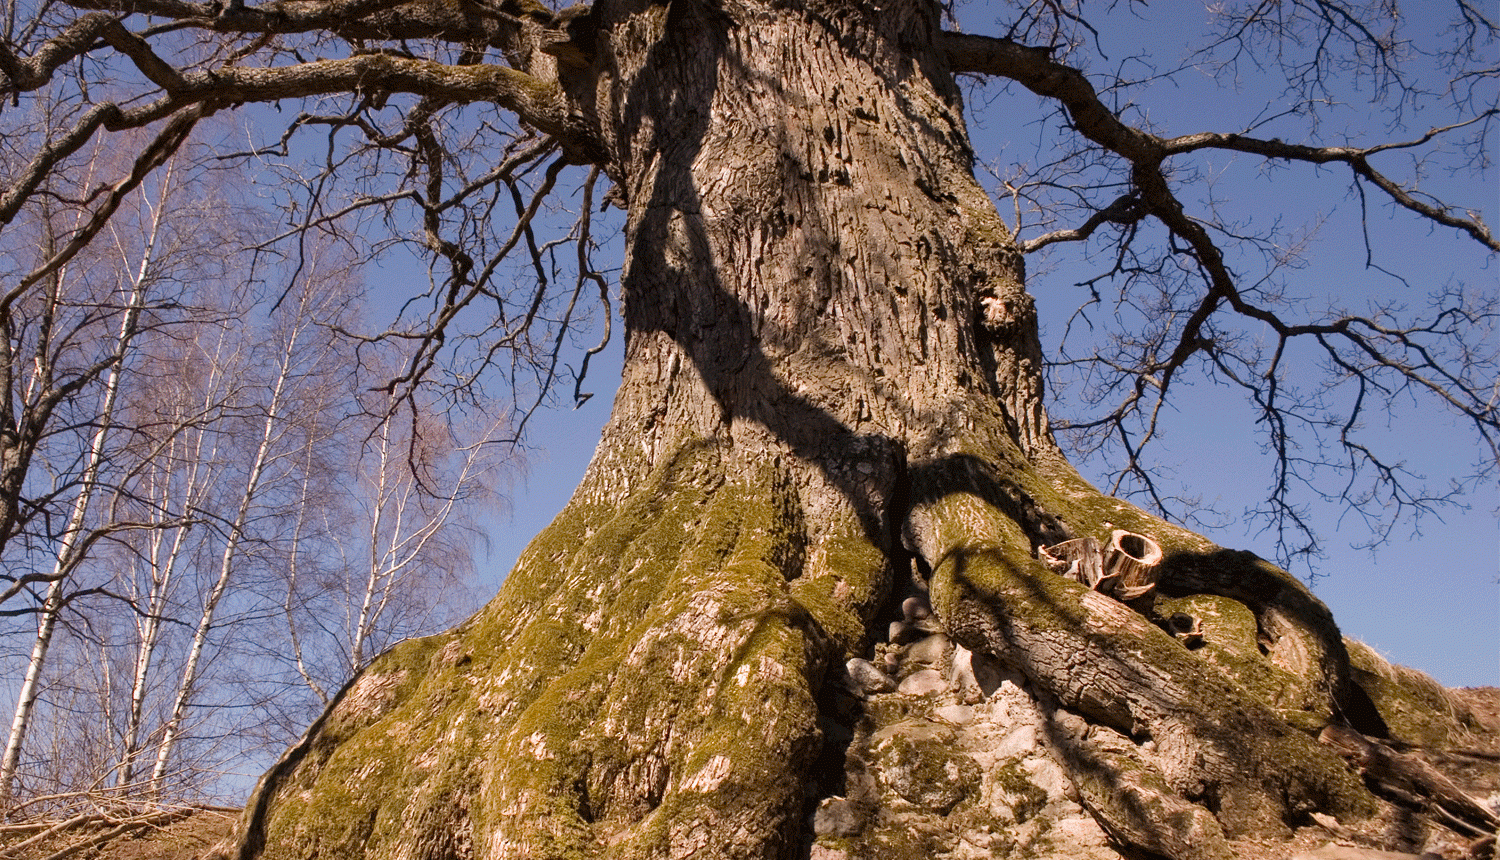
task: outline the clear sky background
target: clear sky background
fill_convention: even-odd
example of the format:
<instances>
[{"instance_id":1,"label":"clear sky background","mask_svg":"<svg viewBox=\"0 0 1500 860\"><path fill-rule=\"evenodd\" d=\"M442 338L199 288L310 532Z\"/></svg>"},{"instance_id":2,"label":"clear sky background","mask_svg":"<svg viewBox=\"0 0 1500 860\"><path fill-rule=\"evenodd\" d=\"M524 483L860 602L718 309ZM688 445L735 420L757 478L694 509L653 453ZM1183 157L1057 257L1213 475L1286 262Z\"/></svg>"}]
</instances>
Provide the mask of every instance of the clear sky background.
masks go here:
<instances>
[{"instance_id":1,"label":"clear sky background","mask_svg":"<svg viewBox=\"0 0 1500 860\"><path fill-rule=\"evenodd\" d=\"M1333 504L1313 508L1326 548L1313 590L1330 606L1344 633L1369 644L1394 661L1420 669L1451 686L1500 685L1500 492L1492 484L1467 498L1468 507L1399 526L1392 541L1374 551L1355 548L1370 538L1362 524ZM1358 201L1350 196L1347 171L1289 167L1266 173L1257 159L1221 159L1208 165L1221 196L1254 225L1276 219L1306 223L1323 220L1313 264L1297 273L1290 285L1302 295L1326 295L1356 306L1361 298L1394 298L1414 303L1455 276L1487 289L1497 290L1495 263L1477 244L1433 229L1382 205L1373 209L1369 228L1381 263L1409 279L1410 288L1366 268ZM1273 557L1272 539L1235 515L1256 502L1270 480L1269 462L1260 452L1249 405L1227 388L1201 384L1183 391L1159 456L1182 487L1229 515L1222 528L1199 529L1220 544ZM483 587L497 587L525 545L566 503L597 443L619 376L619 339L589 375L594 397L580 409L549 411L534 418L529 471L511 490L510 514L492 525L490 557L480 563ZM1140 106L1167 134L1241 130L1278 97L1279 82L1242 80L1239 93L1201 75L1185 75L1137 94ZM1392 409L1386 449L1438 483L1484 455L1452 415L1428 405ZM1036 157L1036 101L1031 96L990 93L971 93L971 133L979 156L1003 173L1008 164ZM1140 52L1159 66L1171 65L1200 31L1201 5L1172 4L1173 19L1144 22L1116 16L1114 26L1101 29L1102 48L1113 63ZM1049 266L1033 266L1029 289L1036 296L1049 346L1082 294L1075 282L1097 272L1079 248L1066 250ZM1494 177L1429 177L1428 185L1499 224L1500 195ZM1373 114L1355 90L1329 127L1380 130L1390 116ZM964 28L972 32L994 32L981 3L965 7ZM1407 138L1429 126L1415 115L1393 137ZM1436 3L1402 4L1416 16ZM1259 134L1298 139L1272 125ZM1085 475L1095 479L1102 464L1081 464Z\"/></svg>"}]
</instances>

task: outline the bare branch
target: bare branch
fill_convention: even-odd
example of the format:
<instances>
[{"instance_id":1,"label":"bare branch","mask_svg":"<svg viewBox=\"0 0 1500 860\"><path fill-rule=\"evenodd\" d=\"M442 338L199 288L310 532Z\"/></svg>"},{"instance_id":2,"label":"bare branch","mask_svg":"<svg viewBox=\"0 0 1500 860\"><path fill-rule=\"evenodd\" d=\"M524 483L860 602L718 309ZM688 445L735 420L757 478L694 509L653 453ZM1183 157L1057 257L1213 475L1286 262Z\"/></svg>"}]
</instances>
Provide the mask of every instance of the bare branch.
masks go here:
<instances>
[{"instance_id":1,"label":"bare branch","mask_svg":"<svg viewBox=\"0 0 1500 860\"><path fill-rule=\"evenodd\" d=\"M1148 213L1140 207L1140 200L1135 194L1120 196L1107 207L1098 210L1086 220L1084 224L1077 228L1054 231L1035 238L1018 242L1021 253L1030 253L1052 244L1060 242L1085 241L1101 226L1107 223L1126 225L1136 223Z\"/></svg>"},{"instance_id":2,"label":"bare branch","mask_svg":"<svg viewBox=\"0 0 1500 860\"><path fill-rule=\"evenodd\" d=\"M1160 173L1160 166L1168 157L1209 147L1318 164L1340 162L1348 164L1357 176L1375 185L1402 206L1434 222L1462 230L1494 252L1500 250L1500 243L1477 216L1458 217L1445 208L1418 201L1413 194L1374 169L1369 163L1368 156L1388 149L1416 147L1447 131L1463 127L1500 114L1500 110L1490 109L1464 122L1433 130L1416 141L1366 148L1305 146L1224 133L1203 133L1164 139L1126 124L1099 99L1097 92L1080 71L1051 60L1050 51L1020 45L1007 40L963 34L945 33L944 38L949 61L955 71L998 75L1017 81L1039 95L1059 100L1066 108L1076 130L1090 140L1131 161L1139 180L1142 171Z\"/></svg>"}]
</instances>

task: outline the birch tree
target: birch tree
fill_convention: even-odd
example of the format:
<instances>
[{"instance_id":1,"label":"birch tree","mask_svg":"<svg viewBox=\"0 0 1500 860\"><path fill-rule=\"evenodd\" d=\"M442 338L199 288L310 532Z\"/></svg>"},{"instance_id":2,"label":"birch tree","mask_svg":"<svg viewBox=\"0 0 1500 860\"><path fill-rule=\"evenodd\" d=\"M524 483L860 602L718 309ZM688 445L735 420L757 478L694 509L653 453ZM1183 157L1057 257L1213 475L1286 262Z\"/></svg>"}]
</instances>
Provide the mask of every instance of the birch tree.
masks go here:
<instances>
[{"instance_id":1,"label":"birch tree","mask_svg":"<svg viewBox=\"0 0 1500 860\"><path fill-rule=\"evenodd\" d=\"M479 442L464 445L454 438L442 422L420 418L406 423L393 416L380 422L360 462L360 497L356 502L367 529L362 541L368 555L355 569L367 573L351 596L358 609L350 616L348 640L349 675L361 670L374 655L409 633L438 627L430 621L467 603L463 596L464 569L468 564L466 523L487 506L485 480L495 473L494 454Z\"/></svg>"},{"instance_id":2,"label":"birch tree","mask_svg":"<svg viewBox=\"0 0 1500 860\"><path fill-rule=\"evenodd\" d=\"M152 528L139 532L123 559L112 562L127 572L121 588L137 611L131 614L132 645L126 718L118 730L122 741L116 779L120 788L134 789L148 732L157 728L146 719L154 674L161 670L160 652L168 624L177 620L185 579L191 584L195 532L204 531L215 484L226 475L224 436L217 420L232 399L240 369L231 359L237 345L223 326L206 326L182 348L152 356L160 386L137 392L153 403L149 413L136 412L140 424L175 429L157 445L139 473L137 495L156 518Z\"/></svg>"},{"instance_id":3,"label":"birch tree","mask_svg":"<svg viewBox=\"0 0 1500 860\"><path fill-rule=\"evenodd\" d=\"M201 684L201 667L224 600L241 565L244 548L263 513L272 484L293 476L300 450L286 442L295 435L295 412L311 409L307 380L326 374L332 349L328 333L319 323L318 306L328 301L320 280L313 276L293 295L274 325L267 355L261 357L269 371L260 390L240 407L246 411L241 425L249 432L250 447L232 505L216 526L218 552L214 575L208 579L171 707L161 733L150 778L150 792L157 796L163 791L176 747Z\"/></svg>"},{"instance_id":4,"label":"birch tree","mask_svg":"<svg viewBox=\"0 0 1500 860\"><path fill-rule=\"evenodd\" d=\"M49 276L39 305L20 300L18 309L39 310L37 331L23 389L20 414L8 417L27 429L15 436L30 439L17 444L34 446L60 434L54 424L62 407L97 398L82 426L92 428L75 471L55 472L49 496L71 500L66 523L51 542L49 568L43 573L13 577L3 597L12 598L33 582L47 584L35 616L36 630L0 767L0 808L9 805L51 644L66 603L84 590L71 579L98 540L119 531L145 527L146 523L121 521L94 513L103 496L115 495L119 489L103 481L103 470L109 465L111 433L118 434L116 414L128 360L135 352L143 312L177 300L159 276L161 258L171 253L164 223L174 212L170 199L175 196L173 168L169 166L158 179L157 195L146 206L142 235L127 242L118 236L124 223L114 225L121 277L117 285L100 290L85 283L98 276L96 271L78 272L65 263ZM75 363L79 352L94 352L79 371ZM60 460L70 452L54 447L46 451ZM16 459L29 461L38 454L35 446ZM27 343L12 326L11 343ZM47 256L56 257L56 243L47 242ZM24 485L37 486L37 480L22 475ZM20 371L13 355L7 368Z\"/></svg>"}]
</instances>

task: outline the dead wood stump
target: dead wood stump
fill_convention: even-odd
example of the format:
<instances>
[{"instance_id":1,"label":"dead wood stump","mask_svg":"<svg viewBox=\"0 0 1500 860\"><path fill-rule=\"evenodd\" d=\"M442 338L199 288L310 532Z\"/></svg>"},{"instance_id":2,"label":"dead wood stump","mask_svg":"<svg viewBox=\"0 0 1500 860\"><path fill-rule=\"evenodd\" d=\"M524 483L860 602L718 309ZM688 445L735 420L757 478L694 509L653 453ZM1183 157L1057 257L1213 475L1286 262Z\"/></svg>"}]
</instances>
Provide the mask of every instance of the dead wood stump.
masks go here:
<instances>
[{"instance_id":1,"label":"dead wood stump","mask_svg":"<svg viewBox=\"0 0 1500 860\"><path fill-rule=\"evenodd\" d=\"M1052 570L1125 603L1143 614L1150 615L1163 554L1159 545L1149 537L1119 529L1112 531L1107 547L1092 537L1074 539L1038 549L1039 558Z\"/></svg>"}]
</instances>

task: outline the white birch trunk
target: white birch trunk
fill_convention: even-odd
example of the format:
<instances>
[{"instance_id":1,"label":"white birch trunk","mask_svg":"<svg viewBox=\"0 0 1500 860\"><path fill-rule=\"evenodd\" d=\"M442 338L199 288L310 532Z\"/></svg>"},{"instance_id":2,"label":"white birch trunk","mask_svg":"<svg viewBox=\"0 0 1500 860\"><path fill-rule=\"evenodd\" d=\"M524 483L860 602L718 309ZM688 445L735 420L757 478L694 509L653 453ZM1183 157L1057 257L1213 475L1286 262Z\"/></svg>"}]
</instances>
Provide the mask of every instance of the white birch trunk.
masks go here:
<instances>
[{"instance_id":1,"label":"white birch trunk","mask_svg":"<svg viewBox=\"0 0 1500 860\"><path fill-rule=\"evenodd\" d=\"M375 497L370 521L368 570L359 609L355 620L350 649L350 674L358 672L367 662L364 653L365 642L373 624L372 607L375 601L381 575L381 564L379 549L382 524L387 499L389 472L390 422L386 420L381 423L379 457L376 473Z\"/></svg>"},{"instance_id":2,"label":"white birch trunk","mask_svg":"<svg viewBox=\"0 0 1500 860\"><path fill-rule=\"evenodd\" d=\"M199 682L199 669L220 604L229 587L250 514L259 494L267 469L278 457L271 454L280 427L287 417L281 414L292 378L296 354L301 346L300 336L308 322L306 318L308 296L304 293L297 317L283 347L255 454L248 469L244 489L234 516L229 525L224 546L219 559L218 574L206 598L192 638L187 658L169 717L164 727L150 781L150 792L153 797L161 796L167 771Z\"/></svg>"},{"instance_id":3,"label":"white birch trunk","mask_svg":"<svg viewBox=\"0 0 1500 860\"><path fill-rule=\"evenodd\" d=\"M380 429L380 444L369 535L369 570L354 627L350 652L352 672L360 671L374 657L366 652L386 610L408 573L425 558L429 548L451 522L458 500L486 469L479 445L463 451L464 459L458 474L454 476L441 506L431 513L423 511L417 497L420 491L414 478L398 478L393 470L400 468L399 460L393 458L390 425L388 420Z\"/></svg>"},{"instance_id":4,"label":"white birch trunk","mask_svg":"<svg viewBox=\"0 0 1500 860\"><path fill-rule=\"evenodd\" d=\"M118 330L113 364L107 374L98 415L98 427L91 439L77 497L55 558L49 586L40 614L37 633L17 701L4 753L0 758L0 808L8 807L12 799L25 739L30 727L40 689L41 677L63 606L67 579L84 557L83 531L94 494L121 382L123 360L136 329L147 286L148 251L134 282L127 311ZM59 282L66 273L59 273Z\"/></svg>"},{"instance_id":5,"label":"white birch trunk","mask_svg":"<svg viewBox=\"0 0 1500 860\"><path fill-rule=\"evenodd\" d=\"M295 665L301 679L317 697L322 705L327 706L329 699L326 690L315 680L305 663L301 638L296 619L296 599L302 539L308 511L310 507L310 485L313 468L311 464L312 442L310 439L307 447L308 461L302 471L303 483L290 547L285 601L283 608Z\"/></svg>"},{"instance_id":6,"label":"white birch trunk","mask_svg":"<svg viewBox=\"0 0 1500 860\"><path fill-rule=\"evenodd\" d=\"M150 583L146 599L147 611L144 617L137 616L137 650L130 690L130 708L123 734L125 741L118 772L118 784L123 787L131 785L136 777L139 757L143 748L144 713L150 672L154 666L167 610L167 605L190 530L189 525L181 524L173 528L170 546L162 552L167 530L158 530L152 536L149 556ZM207 490L209 481L200 481L200 471L213 453L204 454L204 441L207 434L200 429L196 434L187 457L189 466L182 490L182 512L196 509ZM163 483L158 504L163 512L169 511L172 498L171 464L176 458L169 457L167 465L162 469ZM205 408L215 394L215 383L211 379L205 394Z\"/></svg>"}]
</instances>

